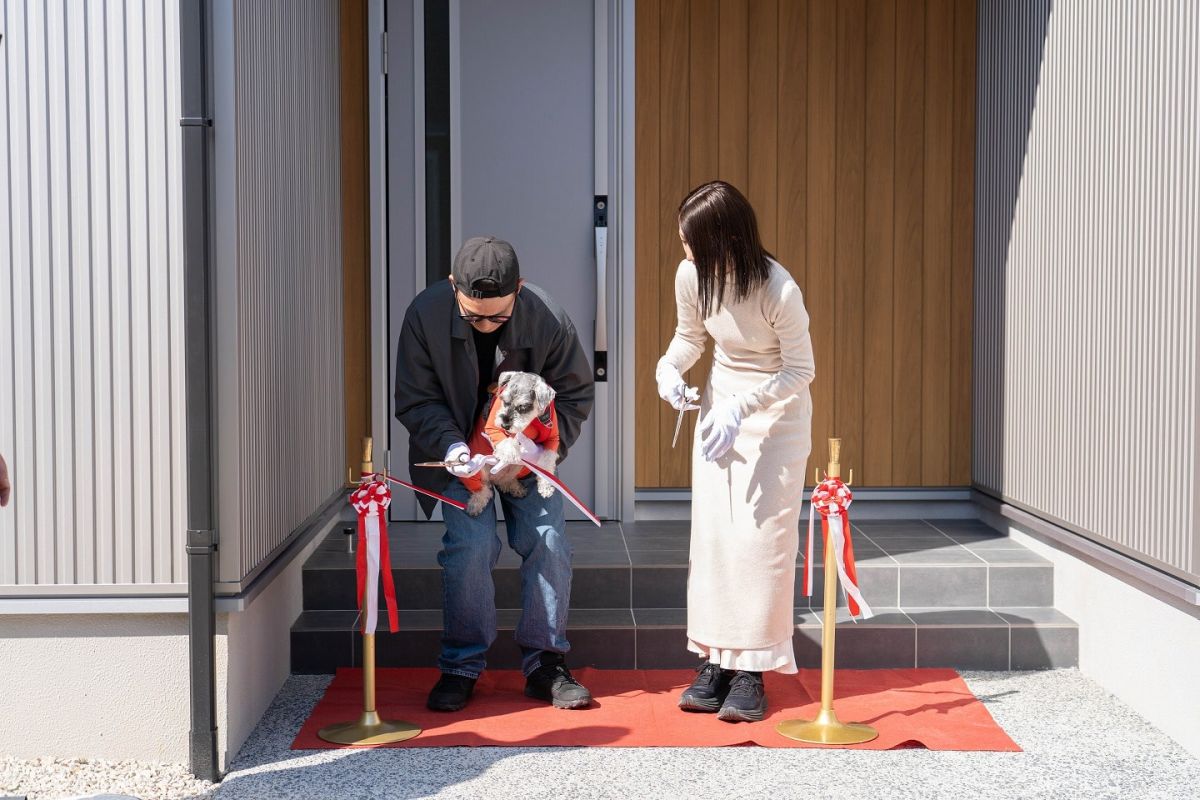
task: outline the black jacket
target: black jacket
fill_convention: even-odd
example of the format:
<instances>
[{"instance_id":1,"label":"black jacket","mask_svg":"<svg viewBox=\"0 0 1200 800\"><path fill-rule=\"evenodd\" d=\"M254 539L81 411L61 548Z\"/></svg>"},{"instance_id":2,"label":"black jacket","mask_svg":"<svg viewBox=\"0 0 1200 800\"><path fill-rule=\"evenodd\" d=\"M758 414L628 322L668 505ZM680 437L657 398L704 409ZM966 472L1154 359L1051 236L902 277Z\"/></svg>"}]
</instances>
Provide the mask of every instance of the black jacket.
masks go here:
<instances>
[{"instance_id":1,"label":"black jacket","mask_svg":"<svg viewBox=\"0 0 1200 800\"><path fill-rule=\"evenodd\" d=\"M399 337L396 368L395 415L409 432L409 463L441 459L455 442L467 442L473 427L479 380L472 326L459 317L459 310L450 281L442 280L420 293L408 307ZM569 317L542 289L525 282L517 296L513 314L502 330L496 373L511 370L538 373L556 392L555 403L560 429L560 461L577 438L594 402L594 388L591 366ZM417 485L440 493L454 477L443 469L411 468L412 481ZM437 501L420 494L418 499L427 516L431 515Z\"/></svg>"}]
</instances>

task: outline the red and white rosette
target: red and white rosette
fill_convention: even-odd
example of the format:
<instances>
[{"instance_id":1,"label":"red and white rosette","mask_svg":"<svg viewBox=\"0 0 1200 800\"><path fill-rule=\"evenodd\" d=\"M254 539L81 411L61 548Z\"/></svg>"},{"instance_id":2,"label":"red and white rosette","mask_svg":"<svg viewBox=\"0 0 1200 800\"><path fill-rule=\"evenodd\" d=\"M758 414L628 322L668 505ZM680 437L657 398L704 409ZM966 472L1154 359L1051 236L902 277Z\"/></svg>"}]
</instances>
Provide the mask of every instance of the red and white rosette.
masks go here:
<instances>
[{"instance_id":1,"label":"red and white rosette","mask_svg":"<svg viewBox=\"0 0 1200 800\"><path fill-rule=\"evenodd\" d=\"M811 596L813 589L813 548L815 515L820 512L825 546L833 549L839 577L847 599L847 605L852 616L861 616L865 619L874 616L858 586L848 514L848 508L852 501L852 492L840 479L828 477L814 488L810 500L810 514L805 558L804 591L806 596Z\"/></svg>"},{"instance_id":2,"label":"red and white rosette","mask_svg":"<svg viewBox=\"0 0 1200 800\"><path fill-rule=\"evenodd\" d=\"M377 479L376 475L364 475L359 486L350 496L350 502L357 513L359 543L356 562L357 590L362 634L376 633L378 612L378 587L382 572L385 599L388 613L390 632L398 632L398 611L390 561L388 538L384 522L386 510L391 503L391 492L386 483Z\"/></svg>"}]
</instances>

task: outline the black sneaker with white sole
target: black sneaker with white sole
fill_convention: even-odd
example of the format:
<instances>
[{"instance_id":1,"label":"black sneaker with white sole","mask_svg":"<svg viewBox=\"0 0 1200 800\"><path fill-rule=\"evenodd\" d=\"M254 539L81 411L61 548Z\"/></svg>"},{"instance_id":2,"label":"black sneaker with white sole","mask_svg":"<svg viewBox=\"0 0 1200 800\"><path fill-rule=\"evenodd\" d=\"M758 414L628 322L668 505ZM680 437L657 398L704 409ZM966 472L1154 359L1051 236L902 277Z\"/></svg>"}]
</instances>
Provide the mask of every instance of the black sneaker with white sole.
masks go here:
<instances>
[{"instance_id":1,"label":"black sneaker with white sole","mask_svg":"<svg viewBox=\"0 0 1200 800\"><path fill-rule=\"evenodd\" d=\"M720 709L727 696L734 671L720 668L718 664L706 663L698 668L696 680L681 694L678 705L682 710L689 711L715 713Z\"/></svg>"},{"instance_id":2,"label":"black sneaker with white sole","mask_svg":"<svg viewBox=\"0 0 1200 800\"><path fill-rule=\"evenodd\" d=\"M430 710L451 712L460 710L465 707L473 691L477 679L450 673L443 673L429 694L427 701L427 706Z\"/></svg>"},{"instance_id":3,"label":"black sneaker with white sole","mask_svg":"<svg viewBox=\"0 0 1200 800\"><path fill-rule=\"evenodd\" d=\"M764 718L767 707L767 701L761 672L738 671L731 680L728 694L718 713L718 719L731 722L746 721L758 721Z\"/></svg>"},{"instance_id":4,"label":"black sneaker with white sole","mask_svg":"<svg viewBox=\"0 0 1200 800\"><path fill-rule=\"evenodd\" d=\"M565 665L562 654L545 651L540 656L541 665L527 677L524 693L528 697L549 702L555 707L565 709L576 709L588 706L592 699L590 692L575 679Z\"/></svg>"}]
</instances>

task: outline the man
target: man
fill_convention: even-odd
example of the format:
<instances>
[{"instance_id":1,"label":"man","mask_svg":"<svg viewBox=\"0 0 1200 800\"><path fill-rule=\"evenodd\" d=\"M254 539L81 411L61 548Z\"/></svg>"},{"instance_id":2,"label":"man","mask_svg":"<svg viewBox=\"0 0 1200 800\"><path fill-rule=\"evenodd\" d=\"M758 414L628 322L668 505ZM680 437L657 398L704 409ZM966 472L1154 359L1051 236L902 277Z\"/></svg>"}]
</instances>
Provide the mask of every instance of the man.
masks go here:
<instances>
[{"instance_id":1,"label":"man","mask_svg":"<svg viewBox=\"0 0 1200 800\"><path fill-rule=\"evenodd\" d=\"M450 279L433 284L415 298L406 313L399 340L396 374L396 416L410 433L410 462L442 459L455 464L445 470L413 469L414 483L465 503L469 493L460 479L490 467L483 454L472 454L466 444L498 374L510 370L538 373L553 389L560 431L559 460L566 457L593 405L594 391L590 365L568 316L541 288L522 282L513 246L492 236L467 240L455 258ZM493 571L500 553L495 510L497 499L503 507L509 545L522 557L522 614L514 635L521 648L527 695L566 709L588 706L592 695L572 677L563 659L570 646L565 636L571 579L571 547L566 537L562 496L540 497L533 475L524 479L527 491L522 499L498 492L477 517L443 503L446 530L439 555L444 587L442 652L438 662L442 674L426 702L432 710L455 711L464 708L485 665L485 653L497 635ZM422 509L430 516L437 501L421 495Z\"/></svg>"}]
</instances>

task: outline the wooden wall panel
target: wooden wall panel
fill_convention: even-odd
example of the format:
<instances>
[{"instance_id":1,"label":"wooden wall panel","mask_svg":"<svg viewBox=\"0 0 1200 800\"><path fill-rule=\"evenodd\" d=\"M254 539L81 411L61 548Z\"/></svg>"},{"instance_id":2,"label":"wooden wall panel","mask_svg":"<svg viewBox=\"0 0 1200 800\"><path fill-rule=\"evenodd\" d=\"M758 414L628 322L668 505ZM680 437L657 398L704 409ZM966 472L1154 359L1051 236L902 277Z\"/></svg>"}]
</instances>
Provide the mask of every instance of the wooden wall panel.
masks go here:
<instances>
[{"instance_id":1,"label":"wooden wall panel","mask_svg":"<svg viewBox=\"0 0 1200 800\"><path fill-rule=\"evenodd\" d=\"M921 480L922 372L922 320L923 312L922 269L924 225L924 0L898 0L896 14L895 195L895 225L893 245L893 383L892 400L893 422L893 461L892 484L897 485L917 485Z\"/></svg>"},{"instance_id":2,"label":"wooden wall panel","mask_svg":"<svg viewBox=\"0 0 1200 800\"><path fill-rule=\"evenodd\" d=\"M823 462L826 437L843 437L843 463L854 466L860 486L962 486L970 483L975 99L975 7L969 0L653 0L637 4L637 426L637 486L646 488L685 487L689 481L688 447L669 448L675 413L657 398L652 372L674 329L673 275L680 256L674 211L687 190L714 177L728 180L746 192L756 210L765 243L804 289L817 355L817 378L814 384L813 465ZM711 359L711 352L687 376L692 384L704 384ZM690 418L681 438L689 436L697 420Z\"/></svg>"},{"instance_id":3,"label":"wooden wall panel","mask_svg":"<svg viewBox=\"0 0 1200 800\"><path fill-rule=\"evenodd\" d=\"M896 0L871 0L867 7L864 209L864 370L863 441L871 444L861 451L860 478L877 485L891 485L893 470L893 305L894 283L893 274L896 150L894 134L896 98L895 70L896 36Z\"/></svg>"},{"instance_id":4,"label":"wooden wall panel","mask_svg":"<svg viewBox=\"0 0 1200 800\"><path fill-rule=\"evenodd\" d=\"M642 0L636 4L635 28L637 37L635 49L635 70L637 77L635 96L635 138L637 153L635 176L635 201L639 218L635 246L635 288L637 298L647 298L635 304L637 378L635 382L635 419L639 434L635 462L636 481L641 485L661 485L660 468L663 449L659 422L662 403L657 394L654 367L663 350L659 319L661 314L674 315L672 302L659 289L660 276L667 271L667 263L660 259L658 243L660 237L659 210L659 79L660 0Z\"/></svg>"},{"instance_id":5,"label":"wooden wall panel","mask_svg":"<svg viewBox=\"0 0 1200 800\"><path fill-rule=\"evenodd\" d=\"M343 274L343 355L345 415L345 459L348 470L358 471L361 463L362 438L370 434L370 332L369 269L370 261L367 75L367 12L365 0L341 0L339 8L340 87Z\"/></svg>"}]
</instances>

